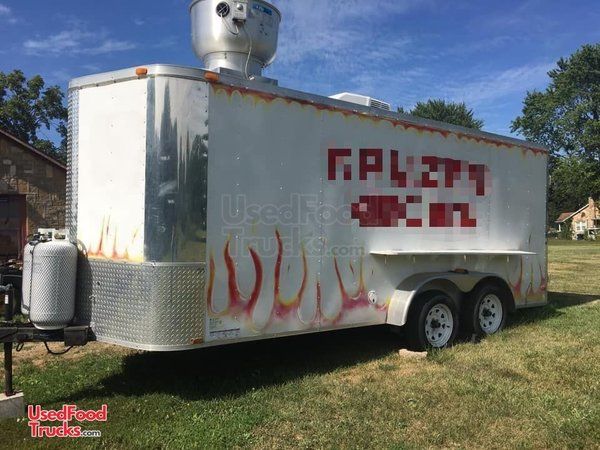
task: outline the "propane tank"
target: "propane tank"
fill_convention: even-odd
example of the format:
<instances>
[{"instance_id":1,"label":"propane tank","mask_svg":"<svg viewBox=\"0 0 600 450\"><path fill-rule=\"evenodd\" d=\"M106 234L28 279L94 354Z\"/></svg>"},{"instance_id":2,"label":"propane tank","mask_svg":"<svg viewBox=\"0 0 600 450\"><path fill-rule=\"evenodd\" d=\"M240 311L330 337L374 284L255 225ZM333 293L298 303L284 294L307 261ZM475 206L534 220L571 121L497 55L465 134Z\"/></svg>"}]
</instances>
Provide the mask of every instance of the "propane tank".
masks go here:
<instances>
[{"instance_id":1,"label":"propane tank","mask_svg":"<svg viewBox=\"0 0 600 450\"><path fill-rule=\"evenodd\" d=\"M37 328L43 330L56 330L65 328L73 320L75 309L75 297L77 262L78 251L75 245L55 234L54 238L36 236L33 241L28 243L24 250L22 296L22 313L29 316L31 323Z\"/></svg>"}]
</instances>

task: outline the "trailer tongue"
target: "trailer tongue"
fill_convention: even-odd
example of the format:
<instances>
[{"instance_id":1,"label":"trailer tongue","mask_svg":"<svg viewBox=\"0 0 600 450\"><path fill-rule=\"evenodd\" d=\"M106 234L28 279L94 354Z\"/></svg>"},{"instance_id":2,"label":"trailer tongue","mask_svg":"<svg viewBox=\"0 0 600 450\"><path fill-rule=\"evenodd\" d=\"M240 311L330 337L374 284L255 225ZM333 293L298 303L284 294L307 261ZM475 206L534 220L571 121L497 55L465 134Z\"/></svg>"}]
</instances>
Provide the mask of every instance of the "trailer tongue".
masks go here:
<instances>
[{"instance_id":1,"label":"trailer tongue","mask_svg":"<svg viewBox=\"0 0 600 450\"><path fill-rule=\"evenodd\" d=\"M394 113L383 102L348 93L329 98L286 89L262 75L262 69L274 60L280 15L276 8L261 0L195 0L191 6L194 48L210 70L161 65L151 65L73 79L69 89L68 238L54 245L67 255L71 269L47 277L42 261L32 262L24 281L32 325L2 328L2 342L61 341L76 345L92 339L138 349L157 351L187 350L244 341L370 325L406 326L410 346L416 349L451 346L460 328L482 337L502 330L508 311L546 304L547 266L545 230L547 152L539 146L519 140Z\"/></svg>"}]
</instances>

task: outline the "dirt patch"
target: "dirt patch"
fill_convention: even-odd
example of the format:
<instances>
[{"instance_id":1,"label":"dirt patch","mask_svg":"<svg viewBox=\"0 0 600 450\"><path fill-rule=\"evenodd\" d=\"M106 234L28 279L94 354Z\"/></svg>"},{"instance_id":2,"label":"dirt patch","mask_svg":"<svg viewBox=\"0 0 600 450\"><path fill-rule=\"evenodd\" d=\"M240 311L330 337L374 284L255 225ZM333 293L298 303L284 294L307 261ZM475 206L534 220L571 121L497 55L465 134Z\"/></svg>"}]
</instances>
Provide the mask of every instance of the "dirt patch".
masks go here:
<instances>
[{"instance_id":1,"label":"dirt patch","mask_svg":"<svg viewBox=\"0 0 600 450\"><path fill-rule=\"evenodd\" d=\"M398 355L404 358L411 359L426 359L427 357L427 352L416 352L410 351L406 349L402 349L398 351Z\"/></svg>"}]
</instances>

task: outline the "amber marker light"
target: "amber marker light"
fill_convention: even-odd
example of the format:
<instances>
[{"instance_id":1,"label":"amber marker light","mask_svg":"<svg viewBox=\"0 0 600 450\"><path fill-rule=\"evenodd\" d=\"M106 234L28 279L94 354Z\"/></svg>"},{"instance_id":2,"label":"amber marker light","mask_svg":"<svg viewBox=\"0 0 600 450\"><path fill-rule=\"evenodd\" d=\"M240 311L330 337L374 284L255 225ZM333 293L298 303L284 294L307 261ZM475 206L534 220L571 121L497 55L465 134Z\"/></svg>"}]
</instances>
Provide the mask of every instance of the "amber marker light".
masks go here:
<instances>
[{"instance_id":1,"label":"amber marker light","mask_svg":"<svg viewBox=\"0 0 600 450\"><path fill-rule=\"evenodd\" d=\"M219 74L218 74L214 72L206 72L205 75L205 79L210 82L218 82L219 80Z\"/></svg>"},{"instance_id":2,"label":"amber marker light","mask_svg":"<svg viewBox=\"0 0 600 450\"><path fill-rule=\"evenodd\" d=\"M148 73L148 69L144 67L139 67L137 68L136 68L135 72L138 77L142 77L147 75Z\"/></svg>"}]
</instances>

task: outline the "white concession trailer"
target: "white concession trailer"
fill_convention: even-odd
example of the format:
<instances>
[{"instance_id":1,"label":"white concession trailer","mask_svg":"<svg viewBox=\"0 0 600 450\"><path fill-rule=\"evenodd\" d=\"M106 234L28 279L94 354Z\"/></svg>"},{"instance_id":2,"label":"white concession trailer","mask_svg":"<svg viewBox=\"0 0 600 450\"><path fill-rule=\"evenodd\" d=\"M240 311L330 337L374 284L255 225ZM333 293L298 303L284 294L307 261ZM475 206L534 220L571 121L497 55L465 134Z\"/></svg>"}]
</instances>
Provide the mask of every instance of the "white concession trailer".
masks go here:
<instances>
[{"instance_id":1,"label":"white concession trailer","mask_svg":"<svg viewBox=\"0 0 600 450\"><path fill-rule=\"evenodd\" d=\"M207 70L154 64L76 79L69 86L68 240L79 248L75 295L66 302L29 293L28 308L48 312L42 327L55 330L74 324L88 326L95 340L151 351L183 350L265 338L382 324L406 328L410 346L416 349L450 346L460 328L471 334L488 335L501 330L510 311L547 303L546 201L548 152L537 144L395 113L383 102L348 93L329 98L286 89L260 74L275 56L280 12L263 0L195 0L191 7L194 45ZM33 286L43 279L36 274L35 252L55 241L35 245L28 269Z\"/></svg>"}]
</instances>

